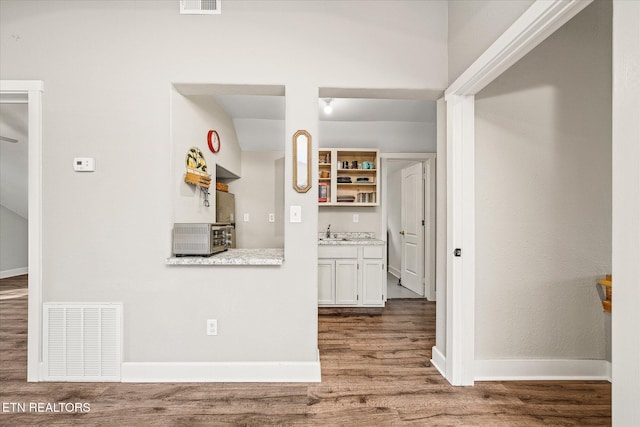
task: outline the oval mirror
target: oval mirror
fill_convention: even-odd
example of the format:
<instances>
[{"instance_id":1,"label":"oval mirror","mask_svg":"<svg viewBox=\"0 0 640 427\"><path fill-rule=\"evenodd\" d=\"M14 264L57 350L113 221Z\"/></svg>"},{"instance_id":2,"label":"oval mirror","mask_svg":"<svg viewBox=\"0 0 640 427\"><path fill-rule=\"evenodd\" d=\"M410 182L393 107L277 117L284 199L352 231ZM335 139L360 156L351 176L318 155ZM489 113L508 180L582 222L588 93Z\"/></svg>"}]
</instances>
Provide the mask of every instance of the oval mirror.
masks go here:
<instances>
[{"instance_id":1,"label":"oval mirror","mask_svg":"<svg viewBox=\"0 0 640 427\"><path fill-rule=\"evenodd\" d=\"M298 130L293 137L293 188L298 192L303 193L308 191L311 186L311 136L306 130Z\"/></svg>"}]
</instances>

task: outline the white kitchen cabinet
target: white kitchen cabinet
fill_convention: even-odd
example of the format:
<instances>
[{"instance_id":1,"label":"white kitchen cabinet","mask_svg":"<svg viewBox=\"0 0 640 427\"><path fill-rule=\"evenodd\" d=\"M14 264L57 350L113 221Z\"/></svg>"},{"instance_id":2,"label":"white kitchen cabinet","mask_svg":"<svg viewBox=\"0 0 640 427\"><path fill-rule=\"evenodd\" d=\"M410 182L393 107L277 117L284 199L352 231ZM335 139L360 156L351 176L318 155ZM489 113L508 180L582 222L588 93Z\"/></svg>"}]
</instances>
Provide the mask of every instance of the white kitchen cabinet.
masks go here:
<instances>
[{"instance_id":1,"label":"white kitchen cabinet","mask_svg":"<svg viewBox=\"0 0 640 427\"><path fill-rule=\"evenodd\" d=\"M383 282L384 264L381 259L364 259L362 271L362 280L363 296L362 300L363 305L379 305L382 303L383 293Z\"/></svg>"},{"instance_id":2,"label":"white kitchen cabinet","mask_svg":"<svg viewBox=\"0 0 640 427\"><path fill-rule=\"evenodd\" d=\"M358 260L350 260L340 259L335 261L335 292L336 296L335 300L335 304L340 305L354 305L358 304Z\"/></svg>"},{"instance_id":3,"label":"white kitchen cabinet","mask_svg":"<svg viewBox=\"0 0 640 427\"><path fill-rule=\"evenodd\" d=\"M318 252L319 256L318 263L318 306L346 306L350 307L367 306L371 307L375 306L380 307L384 306L384 291L386 287L386 274L384 274L385 265L383 259L384 251L382 246L352 246L336 245L332 246L320 246Z\"/></svg>"},{"instance_id":4,"label":"white kitchen cabinet","mask_svg":"<svg viewBox=\"0 0 640 427\"><path fill-rule=\"evenodd\" d=\"M334 304L336 300L335 287L335 260L319 259L318 264L318 302L320 305L325 304Z\"/></svg>"}]
</instances>

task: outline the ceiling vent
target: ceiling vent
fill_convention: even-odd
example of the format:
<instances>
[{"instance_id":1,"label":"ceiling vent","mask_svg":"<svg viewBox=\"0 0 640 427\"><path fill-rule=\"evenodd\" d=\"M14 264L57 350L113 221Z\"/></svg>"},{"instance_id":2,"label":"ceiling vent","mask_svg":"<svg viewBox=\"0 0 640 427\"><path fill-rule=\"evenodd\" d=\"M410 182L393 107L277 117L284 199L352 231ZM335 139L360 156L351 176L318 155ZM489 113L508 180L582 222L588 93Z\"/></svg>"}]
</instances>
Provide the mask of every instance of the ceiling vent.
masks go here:
<instances>
[{"instance_id":1,"label":"ceiling vent","mask_svg":"<svg viewBox=\"0 0 640 427\"><path fill-rule=\"evenodd\" d=\"M206 14L204 15L221 14L221 0L180 0L180 13L183 14Z\"/></svg>"}]
</instances>

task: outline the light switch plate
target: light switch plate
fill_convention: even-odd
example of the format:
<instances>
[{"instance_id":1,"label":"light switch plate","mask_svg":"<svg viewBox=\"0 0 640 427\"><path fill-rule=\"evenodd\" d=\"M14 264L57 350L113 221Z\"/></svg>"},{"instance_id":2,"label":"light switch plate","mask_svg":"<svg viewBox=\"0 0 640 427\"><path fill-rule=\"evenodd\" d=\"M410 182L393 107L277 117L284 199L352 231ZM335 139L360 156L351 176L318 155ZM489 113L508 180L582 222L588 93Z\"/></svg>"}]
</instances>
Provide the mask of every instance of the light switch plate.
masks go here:
<instances>
[{"instance_id":1,"label":"light switch plate","mask_svg":"<svg viewBox=\"0 0 640 427\"><path fill-rule=\"evenodd\" d=\"M248 213L244 213L243 216L243 221L245 222L249 222L249 215Z\"/></svg>"},{"instance_id":2,"label":"light switch plate","mask_svg":"<svg viewBox=\"0 0 640 427\"><path fill-rule=\"evenodd\" d=\"M359 215L357 214L353 214L353 223L358 223L359 221Z\"/></svg>"},{"instance_id":3,"label":"light switch plate","mask_svg":"<svg viewBox=\"0 0 640 427\"><path fill-rule=\"evenodd\" d=\"M213 336L217 335L218 329L217 319L207 319L207 324L206 322L207 328L207 335L209 335Z\"/></svg>"},{"instance_id":4,"label":"light switch plate","mask_svg":"<svg viewBox=\"0 0 640 427\"><path fill-rule=\"evenodd\" d=\"M294 205L290 206L290 222L293 223L300 223L302 222L301 213L301 209L302 207L298 205Z\"/></svg>"},{"instance_id":5,"label":"light switch plate","mask_svg":"<svg viewBox=\"0 0 640 427\"><path fill-rule=\"evenodd\" d=\"M74 170L78 172L91 172L95 171L95 158L85 157L75 157L74 160Z\"/></svg>"}]
</instances>

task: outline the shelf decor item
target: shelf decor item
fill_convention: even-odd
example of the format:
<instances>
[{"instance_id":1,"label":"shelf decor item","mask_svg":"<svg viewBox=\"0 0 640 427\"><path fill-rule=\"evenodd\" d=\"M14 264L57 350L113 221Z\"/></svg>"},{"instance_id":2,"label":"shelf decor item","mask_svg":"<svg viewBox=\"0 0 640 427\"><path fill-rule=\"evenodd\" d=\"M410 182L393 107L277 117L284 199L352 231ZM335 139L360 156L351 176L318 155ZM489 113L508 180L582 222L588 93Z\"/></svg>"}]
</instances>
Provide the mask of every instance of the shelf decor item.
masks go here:
<instances>
[{"instance_id":1,"label":"shelf decor item","mask_svg":"<svg viewBox=\"0 0 640 427\"><path fill-rule=\"evenodd\" d=\"M612 275L606 275L606 278L599 281L598 284L604 287L605 293L605 299L601 301L604 311L611 312L612 308Z\"/></svg>"},{"instance_id":2,"label":"shelf decor item","mask_svg":"<svg viewBox=\"0 0 640 427\"><path fill-rule=\"evenodd\" d=\"M328 196L328 187L326 182L320 182L318 185L318 202L327 202Z\"/></svg>"},{"instance_id":3,"label":"shelf decor item","mask_svg":"<svg viewBox=\"0 0 640 427\"><path fill-rule=\"evenodd\" d=\"M195 185L199 187L204 197L204 206L209 207L208 197L209 193L208 190L211 184L211 176L208 172L206 161L202 152L199 148L194 146L187 151L186 160L185 158L186 166L185 183Z\"/></svg>"}]
</instances>

